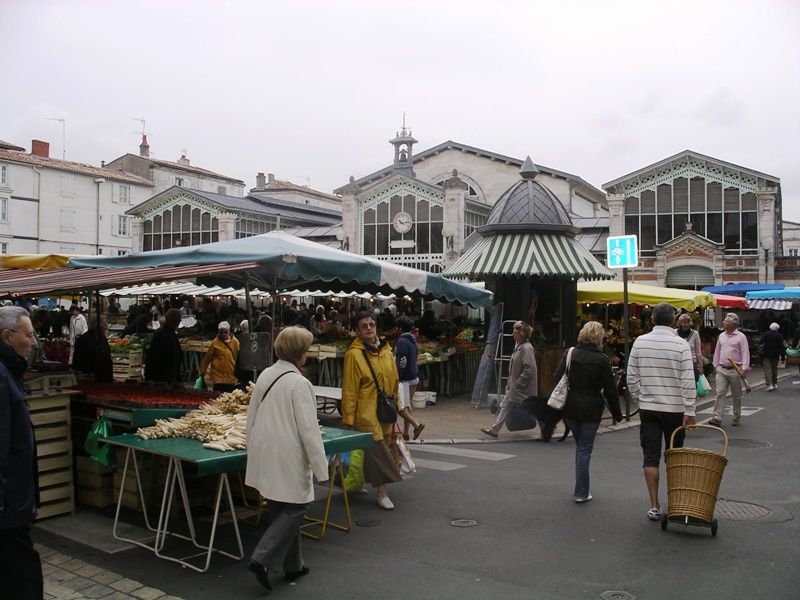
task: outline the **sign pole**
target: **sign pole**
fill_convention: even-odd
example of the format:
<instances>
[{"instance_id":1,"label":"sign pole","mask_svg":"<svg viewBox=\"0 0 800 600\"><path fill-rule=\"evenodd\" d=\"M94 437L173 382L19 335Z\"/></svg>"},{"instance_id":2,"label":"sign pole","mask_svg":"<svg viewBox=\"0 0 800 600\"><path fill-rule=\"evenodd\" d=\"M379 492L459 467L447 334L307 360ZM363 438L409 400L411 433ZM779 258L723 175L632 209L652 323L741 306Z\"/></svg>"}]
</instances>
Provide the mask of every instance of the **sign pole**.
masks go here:
<instances>
[{"instance_id":1,"label":"sign pole","mask_svg":"<svg viewBox=\"0 0 800 600\"><path fill-rule=\"evenodd\" d=\"M628 292L628 269L623 267L623 329L624 347L625 363L625 369L627 370L629 350L629 315ZM625 396L626 414L626 421L630 421L630 397L626 392Z\"/></svg>"}]
</instances>

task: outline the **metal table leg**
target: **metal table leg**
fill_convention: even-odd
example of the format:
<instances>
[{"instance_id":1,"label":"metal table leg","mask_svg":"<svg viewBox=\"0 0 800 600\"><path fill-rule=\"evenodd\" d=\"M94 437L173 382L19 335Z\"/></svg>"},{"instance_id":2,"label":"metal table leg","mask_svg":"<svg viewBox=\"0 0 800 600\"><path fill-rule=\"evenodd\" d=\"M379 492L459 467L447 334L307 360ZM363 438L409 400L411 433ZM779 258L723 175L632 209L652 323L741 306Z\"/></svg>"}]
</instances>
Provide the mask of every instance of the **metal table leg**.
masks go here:
<instances>
[{"instance_id":1,"label":"metal table leg","mask_svg":"<svg viewBox=\"0 0 800 600\"><path fill-rule=\"evenodd\" d=\"M348 497L344 483L344 473L339 452L334 456L334 469L329 481L329 487L322 518L318 518L305 516L306 523L300 527L301 533L303 536L316 540L321 540L329 526L342 531L349 532L352 528L352 523ZM346 520L346 525L335 523L330 520L330 511L334 489L334 483L337 475L341 484L342 496L344 505ZM319 533L315 535L305 529L312 528L317 526L320 527Z\"/></svg>"}]
</instances>

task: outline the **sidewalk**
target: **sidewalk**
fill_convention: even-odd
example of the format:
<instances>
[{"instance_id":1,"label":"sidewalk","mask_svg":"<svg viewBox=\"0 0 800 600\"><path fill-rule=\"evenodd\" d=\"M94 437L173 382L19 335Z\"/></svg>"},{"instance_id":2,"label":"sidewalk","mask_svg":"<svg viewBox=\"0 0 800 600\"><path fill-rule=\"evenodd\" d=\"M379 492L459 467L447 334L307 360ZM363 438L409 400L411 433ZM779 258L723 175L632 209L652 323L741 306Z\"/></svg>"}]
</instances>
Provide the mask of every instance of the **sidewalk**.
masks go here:
<instances>
[{"instance_id":1,"label":"sidewalk","mask_svg":"<svg viewBox=\"0 0 800 600\"><path fill-rule=\"evenodd\" d=\"M494 422L495 416L486 408L477 408L472 405L469 394L441 399L435 406L429 406L423 409L414 409L414 415L417 420L425 424L425 429L419 439L415 443L438 444L465 444L533 441L540 438L541 434L538 427L527 431L513 432L503 429L497 439L493 439L480 432L481 427L488 427ZM639 427L638 415L634 415L629 422L625 421L612 425L609 419L603 420L597 433L607 433ZM757 367L749 376L751 388L755 391L765 387L761 369ZM798 375L797 371L791 367L779 369L778 376L780 382ZM698 402L696 409L700 410L714 404L714 396L713 392ZM557 441L563 433L563 423L560 423L553 436L553 442Z\"/></svg>"},{"instance_id":2,"label":"sidewalk","mask_svg":"<svg viewBox=\"0 0 800 600\"><path fill-rule=\"evenodd\" d=\"M40 554L44 579L44 600L82 600L91 599L114 600L183 600L179 597L166 595L163 591L145 586L141 583L127 578L119 574L68 556L40 544L36 544L36 549Z\"/></svg>"}]
</instances>

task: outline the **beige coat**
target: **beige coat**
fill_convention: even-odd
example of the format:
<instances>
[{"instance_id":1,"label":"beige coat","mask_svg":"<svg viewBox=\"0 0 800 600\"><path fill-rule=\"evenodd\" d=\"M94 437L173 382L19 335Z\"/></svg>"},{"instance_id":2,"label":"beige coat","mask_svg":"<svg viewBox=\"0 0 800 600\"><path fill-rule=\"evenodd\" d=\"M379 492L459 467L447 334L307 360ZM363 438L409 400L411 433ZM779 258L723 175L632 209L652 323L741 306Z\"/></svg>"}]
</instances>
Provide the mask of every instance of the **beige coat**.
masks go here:
<instances>
[{"instance_id":1,"label":"beige coat","mask_svg":"<svg viewBox=\"0 0 800 600\"><path fill-rule=\"evenodd\" d=\"M320 482L328 480L328 465L322 442L316 411L316 399L312 384L289 362L280 360L261 373L255 385L247 416L247 435L248 459L246 473L246 484L256 489L267 499L288 503L303 504L314 500L312 473ZM265 400L264 394L280 374L289 371L274 386Z\"/></svg>"},{"instance_id":2,"label":"beige coat","mask_svg":"<svg viewBox=\"0 0 800 600\"><path fill-rule=\"evenodd\" d=\"M537 395L538 387L538 375L534 349L530 342L524 342L515 347L510 360L509 376L506 391L505 400L519 404L529 397Z\"/></svg>"}]
</instances>

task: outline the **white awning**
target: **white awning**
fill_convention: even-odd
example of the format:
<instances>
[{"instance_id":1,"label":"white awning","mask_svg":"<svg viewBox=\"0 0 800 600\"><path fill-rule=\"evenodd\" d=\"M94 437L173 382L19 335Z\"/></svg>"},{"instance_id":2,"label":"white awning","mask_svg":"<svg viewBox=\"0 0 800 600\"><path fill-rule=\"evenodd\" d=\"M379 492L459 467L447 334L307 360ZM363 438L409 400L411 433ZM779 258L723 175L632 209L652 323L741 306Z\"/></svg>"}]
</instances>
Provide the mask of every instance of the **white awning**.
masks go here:
<instances>
[{"instance_id":1,"label":"white awning","mask_svg":"<svg viewBox=\"0 0 800 600\"><path fill-rule=\"evenodd\" d=\"M787 310L791 310L792 306L792 300L767 299L752 299L748 301L748 308L758 310L773 310L778 311Z\"/></svg>"}]
</instances>

